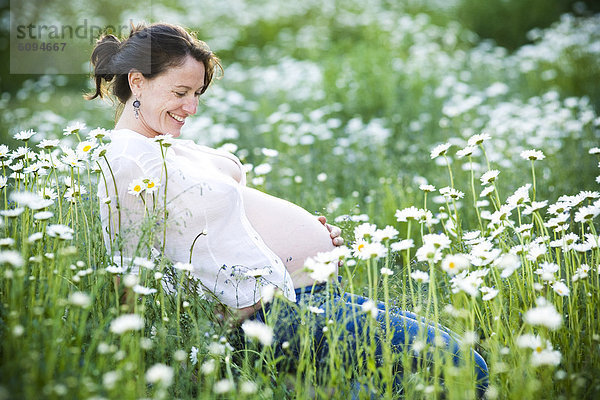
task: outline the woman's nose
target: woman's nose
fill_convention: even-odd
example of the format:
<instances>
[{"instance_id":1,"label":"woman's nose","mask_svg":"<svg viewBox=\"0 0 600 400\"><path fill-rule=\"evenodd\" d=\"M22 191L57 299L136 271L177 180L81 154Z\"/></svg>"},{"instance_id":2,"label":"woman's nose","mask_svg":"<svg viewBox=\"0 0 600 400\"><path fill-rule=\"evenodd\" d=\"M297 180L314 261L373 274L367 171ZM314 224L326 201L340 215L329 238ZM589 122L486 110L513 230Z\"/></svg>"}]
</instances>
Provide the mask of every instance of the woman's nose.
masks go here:
<instances>
[{"instance_id":1,"label":"woman's nose","mask_svg":"<svg viewBox=\"0 0 600 400\"><path fill-rule=\"evenodd\" d=\"M183 109L188 115L192 115L196 113L197 109L197 100L194 96L192 99L187 99L183 105Z\"/></svg>"}]
</instances>

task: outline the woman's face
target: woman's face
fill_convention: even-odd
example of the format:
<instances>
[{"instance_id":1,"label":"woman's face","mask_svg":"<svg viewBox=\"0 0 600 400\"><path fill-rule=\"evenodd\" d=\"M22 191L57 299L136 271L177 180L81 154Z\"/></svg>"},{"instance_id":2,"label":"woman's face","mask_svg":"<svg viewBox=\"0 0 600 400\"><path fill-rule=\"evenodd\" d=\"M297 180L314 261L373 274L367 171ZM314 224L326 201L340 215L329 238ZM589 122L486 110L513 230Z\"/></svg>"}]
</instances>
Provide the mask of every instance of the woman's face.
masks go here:
<instances>
[{"instance_id":1,"label":"woman's face","mask_svg":"<svg viewBox=\"0 0 600 400\"><path fill-rule=\"evenodd\" d=\"M143 135L152 137L162 134L169 134L178 137L187 117L196 113L199 95L204 84L205 69L203 63L188 55L183 64L179 66L171 67L161 74L151 79L141 77L141 83L137 92L140 103L139 117L136 121L141 125L137 127Z\"/></svg>"}]
</instances>

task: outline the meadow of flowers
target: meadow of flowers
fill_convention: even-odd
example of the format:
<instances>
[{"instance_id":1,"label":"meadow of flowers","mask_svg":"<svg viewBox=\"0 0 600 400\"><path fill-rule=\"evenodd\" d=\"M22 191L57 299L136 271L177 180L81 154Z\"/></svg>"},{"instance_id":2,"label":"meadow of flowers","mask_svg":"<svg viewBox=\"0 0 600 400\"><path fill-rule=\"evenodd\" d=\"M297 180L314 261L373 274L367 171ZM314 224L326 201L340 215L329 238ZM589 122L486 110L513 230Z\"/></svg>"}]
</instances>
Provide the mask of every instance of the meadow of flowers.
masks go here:
<instances>
[{"instance_id":1,"label":"meadow of flowers","mask_svg":"<svg viewBox=\"0 0 600 400\"><path fill-rule=\"evenodd\" d=\"M600 393L600 237L598 231L600 168L600 16L567 14L549 28L530 31L530 43L511 52L477 36L453 17L452 2L392 5L384 1L303 1L282 6L276 1L237 1L184 11L184 1L153 5L153 12L163 20L195 28L224 62L225 74L202 96L198 114L187 123L181 136L235 153L246 165L250 185L288 199L342 227L346 246L308 261L306 267L321 282L334 282L333 265L344 259L340 272L345 290L412 311L461 335L464 348L477 348L490 366L489 399L596 398ZM326 360L310 360L310 328L300 333L301 359L278 358L273 348L273 323L244 323L240 329L231 329L216 316L215 305L199 294L186 264L174 264L156 254L140 254L132 260L113 259L104 246L100 224L97 188L111 172L104 159L113 123L111 105L84 101L80 95L89 88L79 77L56 75L27 80L19 91L0 95L0 123L10 131L0 146L0 233L0 398L67 398L90 399L185 398L370 398L474 398L475 384L470 363L455 367L418 339L400 357L384 351L382 360L374 359L372 338L364 337L356 350L337 340L340 328L333 322L321 329L336 346ZM119 197L136 196L157 210L168 186L162 177L140 177ZM364 368L342 362L345 351L364 353ZM394 363L402 366L402 392L393 390ZM274 292L272 300L273 316L287 301ZM306 317L324 310L309 306L299 312ZM360 312L372 316L375 304L367 301ZM168 153L169 138L156 143ZM129 15L143 17L144 10L128 10Z\"/></svg>"}]
</instances>

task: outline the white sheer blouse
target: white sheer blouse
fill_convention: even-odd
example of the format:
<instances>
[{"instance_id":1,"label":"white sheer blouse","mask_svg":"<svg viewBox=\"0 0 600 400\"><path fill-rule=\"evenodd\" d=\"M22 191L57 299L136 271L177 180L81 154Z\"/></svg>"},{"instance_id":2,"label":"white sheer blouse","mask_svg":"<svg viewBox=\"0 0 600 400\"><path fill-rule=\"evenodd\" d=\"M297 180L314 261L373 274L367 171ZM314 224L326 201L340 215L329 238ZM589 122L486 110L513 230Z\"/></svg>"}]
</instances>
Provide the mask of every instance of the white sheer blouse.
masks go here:
<instances>
[{"instance_id":1,"label":"white sheer blouse","mask_svg":"<svg viewBox=\"0 0 600 400\"><path fill-rule=\"evenodd\" d=\"M294 285L282 261L263 241L246 217L241 189L246 183L245 173L239 160L232 154L198 145L188 140L172 139L173 145L163 150L168 180L165 176L160 144L132 130L121 129L112 131L110 144L106 154L110 169L105 163L101 164L106 181L99 180L98 195L111 202L102 202L101 215L105 244L110 253L128 260L136 256L148 257L149 248L163 249L164 193L166 184L166 239L163 253L174 263L191 263L192 275L224 304L234 308L243 308L254 304L261 299L265 287L278 287L289 300L295 301ZM240 170L240 182L218 170L210 159L212 155L223 156L235 163ZM155 194L148 191L138 195L128 193L130 185L135 179L159 179L160 185ZM154 212L157 217L151 227L147 216Z\"/></svg>"}]
</instances>

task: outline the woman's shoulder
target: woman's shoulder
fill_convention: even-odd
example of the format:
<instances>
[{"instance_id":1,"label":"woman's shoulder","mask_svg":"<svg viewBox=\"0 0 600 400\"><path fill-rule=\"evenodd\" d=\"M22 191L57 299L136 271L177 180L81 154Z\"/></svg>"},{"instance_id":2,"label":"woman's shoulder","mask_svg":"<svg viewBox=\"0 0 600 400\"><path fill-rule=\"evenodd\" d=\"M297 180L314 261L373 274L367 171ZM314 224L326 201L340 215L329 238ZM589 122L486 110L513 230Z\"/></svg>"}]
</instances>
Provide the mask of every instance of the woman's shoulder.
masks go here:
<instances>
[{"instance_id":1,"label":"woman's shoulder","mask_svg":"<svg viewBox=\"0 0 600 400\"><path fill-rule=\"evenodd\" d=\"M195 144L194 145L196 149L210 154L222 156L228 158L241 165L241 163L239 159L236 155L229 151L223 148L215 148L209 147L204 145L196 144L192 141L188 141Z\"/></svg>"},{"instance_id":2,"label":"woman's shoulder","mask_svg":"<svg viewBox=\"0 0 600 400\"><path fill-rule=\"evenodd\" d=\"M116 154L121 154L129 153L133 154L154 153L158 152L160 155L160 144L153 139L142 135L132 130L126 129L115 129L110 132L109 137L110 141L109 148Z\"/></svg>"},{"instance_id":3,"label":"woman's shoulder","mask_svg":"<svg viewBox=\"0 0 600 400\"><path fill-rule=\"evenodd\" d=\"M162 157L159 143L154 140L129 129L114 129L109 136L110 141L106 155L108 160L111 164L118 163L122 166L136 164L139 166L150 163L162 162Z\"/></svg>"},{"instance_id":4,"label":"woman's shoulder","mask_svg":"<svg viewBox=\"0 0 600 400\"><path fill-rule=\"evenodd\" d=\"M149 144L154 143L154 140L135 131L128 129L120 128L122 129L114 129L110 131L109 135L108 135L112 143L117 143L121 144L129 142L133 142L140 145Z\"/></svg>"}]
</instances>

